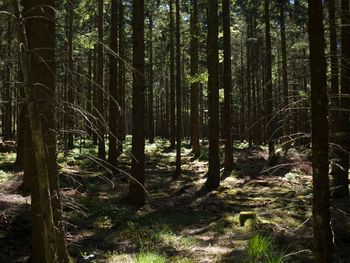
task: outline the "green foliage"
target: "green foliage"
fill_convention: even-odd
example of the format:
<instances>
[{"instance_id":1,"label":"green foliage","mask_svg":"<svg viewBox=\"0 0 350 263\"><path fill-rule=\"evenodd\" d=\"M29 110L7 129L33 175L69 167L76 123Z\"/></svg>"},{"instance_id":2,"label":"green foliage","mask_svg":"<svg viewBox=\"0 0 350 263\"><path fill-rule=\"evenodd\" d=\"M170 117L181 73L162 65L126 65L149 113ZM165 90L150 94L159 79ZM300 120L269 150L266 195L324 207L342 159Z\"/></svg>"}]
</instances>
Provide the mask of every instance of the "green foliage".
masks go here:
<instances>
[{"instance_id":1,"label":"green foliage","mask_svg":"<svg viewBox=\"0 0 350 263\"><path fill-rule=\"evenodd\" d=\"M194 76L188 75L186 75L186 83L190 85L190 84L199 83L203 83L201 84L207 83L208 79L208 72L202 72L204 73L199 73Z\"/></svg>"},{"instance_id":2,"label":"green foliage","mask_svg":"<svg viewBox=\"0 0 350 263\"><path fill-rule=\"evenodd\" d=\"M295 43L294 43L292 47L293 52L294 51L297 51L302 52L300 51L308 50L308 43L305 41L300 41Z\"/></svg>"}]
</instances>

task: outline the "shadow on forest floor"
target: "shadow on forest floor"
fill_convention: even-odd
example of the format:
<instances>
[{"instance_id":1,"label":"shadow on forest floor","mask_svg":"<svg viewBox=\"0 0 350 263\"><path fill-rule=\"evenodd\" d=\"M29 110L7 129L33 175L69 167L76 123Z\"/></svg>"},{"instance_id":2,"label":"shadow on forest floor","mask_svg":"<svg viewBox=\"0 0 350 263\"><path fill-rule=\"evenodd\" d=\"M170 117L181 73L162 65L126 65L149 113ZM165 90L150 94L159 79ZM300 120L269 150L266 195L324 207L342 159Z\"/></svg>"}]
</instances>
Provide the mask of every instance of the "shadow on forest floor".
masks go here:
<instances>
[{"instance_id":1,"label":"shadow on forest floor","mask_svg":"<svg viewBox=\"0 0 350 263\"><path fill-rule=\"evenodd\" d=\"M248 241L259 233L271 240L271 249L275 255L285 256L284 262L311 262L311 179L309 175L310 169L304 157L295 152L283 157L274 172L265 169L266 153L262 147L251 150L234 148L235 167L231 174L223 174L220 188L214 191L206 191L203 187L206 179L207 163L204 159L192 160L189 148L183 148L183 172L181 178L177 179L172 178L176 152L168 150L166 141L160 139L154 144L148 144L146 148L146 186L149 196L148 204L140 209L126 204L125 200L128 190L128 184L125 177L121 180L104 172L92 162L74 152L66 158L60 157L65 217L68 221L68 236L70 254L74 257L76 262L232 262L249 262ZM28 218L28 201L18 196L17 204L5 204L13 209L0 214L0 244L3 250L0 254L6 256L7 262L29 255L30 221L20 220L18 225L15 218ZM349 200L343 200L335 205L334 220L340 257L344 260L349 256L350 237L344 229L340 231L337 226L350 227L349 219L345 214L349 213ZM129 172L128 156L123 154L120 159L120 168ZM242 224L239 218L243 211L254 215L253 220ZM16 194L5 191L0 197L0 209L6 196ZM95 150L87 148L82 151L90 154ZM14 226L21 226L15 231L9 230ZM14 237L12 241L13 245L7 243L10 237ZM260 262L279 262L277 261L264 261L263 255ZM9 184L13 179L2 183ZM15 250L21 246L23 250Z\"/></svg>"}]
</instances>

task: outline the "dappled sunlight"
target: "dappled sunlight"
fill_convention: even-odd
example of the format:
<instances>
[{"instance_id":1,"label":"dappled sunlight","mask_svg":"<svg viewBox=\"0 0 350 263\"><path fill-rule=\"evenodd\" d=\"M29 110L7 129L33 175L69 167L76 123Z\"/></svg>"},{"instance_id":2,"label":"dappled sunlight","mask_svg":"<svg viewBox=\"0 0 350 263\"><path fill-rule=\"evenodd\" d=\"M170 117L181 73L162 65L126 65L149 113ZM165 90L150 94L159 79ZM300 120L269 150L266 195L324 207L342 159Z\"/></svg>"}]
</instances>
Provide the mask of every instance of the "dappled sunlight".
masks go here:
<instances>
[{"instance_id":1,"label":"dappled sunlight","mask_svg":"<svg viewBox=\"0 0 350 263\"><path fill-rule=\"evenodd\" d=\"M212 192L203 188L206 180L207 162L199 159L190 160L191 154L189 147L185 149L183 159L187 159L182 168L182 178L173 179L173 167L174 151L163 151L169 146L166 140L156 140L155 144L145 144L149 154L146 172L146 188L149 195L148 204L140 208L127 205L125 199L128 193L128 180L119 180L117 176L108 173L89 162L89 158L75 151L71 152L66 156L59 156L64 214L68 221L68 237L70 254L76 258L101 262L182 262L186 263L199 262L230 262L238 257L244 262L249 261L248 242L257 232L269 236L274 247L273 253L277 257L279 252L290 253L307 247L311 239L311 177L299 170L297 166L292 166L284 176L273 176L262 173L264 162L261 156L261 149L244 153L249 157L244 160L238 157L235 162L235 167L231 174L222 178L220 187ZM31 203L26 199L17 197L7 202L7 207ZM129 161L121 154L122 168L128 169ZM93 146L88 144L81 149L81 153L90 153ZM303 232L303 236L294 241ZM12 181L13 177L6 179Z\"/></svg>"}]
</instances>

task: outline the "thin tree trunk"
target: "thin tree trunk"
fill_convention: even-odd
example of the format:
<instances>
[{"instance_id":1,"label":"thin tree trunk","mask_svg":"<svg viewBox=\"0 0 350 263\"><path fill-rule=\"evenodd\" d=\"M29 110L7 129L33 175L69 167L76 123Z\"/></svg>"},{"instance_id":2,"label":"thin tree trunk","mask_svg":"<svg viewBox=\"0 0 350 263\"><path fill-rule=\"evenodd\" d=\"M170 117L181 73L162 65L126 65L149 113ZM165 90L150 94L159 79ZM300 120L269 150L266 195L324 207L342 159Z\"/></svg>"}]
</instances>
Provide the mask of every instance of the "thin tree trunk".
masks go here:
<instances>
[{"instance_id":1,"label":"thin tree trunk","mask_svg":"<svg viewBox=\"0 0 350 263\"><path fill-rule=\"evenodd\" d=\"M118 31L118 16L119 0L112 0L111 7L111 35L110 37L111 41L110 46L111 52L109 56L109 69L110 73L109 80L109 93L110 97L109 106L109 137L108 160L109 164L115 167L117 164L118 153L117 148L117 122L118 108L117 101L119 96L118 91L119 87L118 78Z\"/></svg>"},{"instance_id":2,"label":"thin tree trunk","mask_svg":"<svg viewBox=\"0 0 350 263\"><path fill-rule=\"evenodd\" d=\"M6 66L5 67L4 73L5 77L4 78L5 83L4 88L4 95L3 101L5 101L4 110L3 112L4 116L3 130L4 140L8 140L12 138L12 86L11 84L12 80L11 76L12 72L11 59L12 54L11 49L12 42L11 29L11 21L9 17L7 32L7 55L8 61Z\"/></svg>"},{"instance_id":3,"label":"thin tree trunk","mask_svg":"<svg viewBox=\"0 0 350 263\"><path fill-rule=\"evenodd\" d=\"M67 121L66 119L67 127L67 141L67 150L70 150L74 148L74 140L73 136L74 130L74 89L75 87L73 77L73 29L74 3L70 1L67 1L67 5L68 27L68 31L67 35L68 43L67 50L68 48L68 52L67 87L67 102L68 106L66 111L66 115Z\"/></svg>"},{"instance_id":4,"label":"thin tree trunk","mask_svg":"<svg viewBox=\"0 0 350 263\"><path fill-rule=\"evenodd\" d=\"M98 88L96 84L93 85L92 98L93 96L92 101L93 101L92 106L92 111L95 118L97 117L98 116L97 105L97 90ZM93 50L93 83L96 83L97 81L97 46L95 46ZM93 135L93 143L94 145L98 145L98 131L97 127L98 123L97 123L96 119L94 119L93 122L93 128L94 126Z\"/></svg>"},{"instance_id":5,"label":"thin tree trunk","mask_svg":"<svg viewBox=\"0 0 350 263\"><path fill-rule=\"evenodd\" d=\"M103 0L98 0L98 33L97 56L97 81L96 79L97 85L97 89L96 93L97 103L96 107L98 116L96 116L98 119L97 127L98 131L97 130L98 136L98 158L104 160L105 158L105 149L104 126L104 105L103 92L104 88L103 81L104 72L103 45L103 31L104 13Z\"/></svg>"},{"instance_id":6,"label":"thin tree trunk","mask_svg":"<svg viewBox=\"0 0 350 263\"><path fill-rule=\"evenodd\" d=\"M182 89L181 84L182 86L181 79L181 58L180 35L180 0L176 0L176 170L175 175L180 177L181 173L181 149L182 127Z\"/></svg>"},{"instance_id":7,"label":"thin tree trunk","mask_svg":"<svg viewBox=\"0 0 350 263\"><path fill-rule=\"evenodd\" d=\"M247 22L247 38L248 36L247 43L247 75L246 73L247 89L247 134L249 146L249 149L252 145L252 130L251 132L252 126L252 120L251 99L251 79L252 69L251 71L252 65L252 54L251 41L248 39L252 38L252 36L251 15L248 15Z\"/></svg>"},{"instance_id":8,"label":"thin tree trunk","mask_svg":"<svg viewBox=\"0 0 350 263\"><path fill-rule=\"evenodd\" d=\"M149 90L148 105L148 131L149 143L154 143L154 110L153 99L154 101L153 94L153 88L154 90L153 83L153 25L153 15L151 10L150 9L149 20L149 33L150 37L149 52L149 81L148 86Z\"/></svg>"},{"instance_id":9,"label":"thin tree trunk","mask_svg":"<svg viewBox=\"0 0 350 263\"><path fill-rule=\"evenodd\" d=\"M223 0L222 11L223 9L223 20L224 42L224 96L224 116L223 127L225 143L225 171L230 172L233 168L233 152L232 143L231 126L232 128L231 119L231 103L232 81L231 56L231 48L230 9L230 4L229 0Z\"/></svg>"},{"instance_id":10,"label":"thin tree trunk","mask_svg":"<svg viewBox=\"0 0 350 263\"><path fill-rule=\"evenodd\" d=\"M199 63L199 53L198 49L199 45L198 41L198 37L199 32L198 27L198 0L192 0L191 26L191 41L190 45L191 45L190 49L191 59L191 77L193 78L191 86L191 136L192 150L195 158L200 156L200 147L199 138L200 130L199 132L200 127L199 120L199 84L197 81L193 81L197 78Z\"/></svg>"},{"instance_id":11,"label":"thin tree trunk","mask_svg":"<svg viewBox=\"0 0 350 263\"><path fill-rule=\"evenodd\" d=\"M285 0L282 0L281 4L280 17L281 34L282 64L282 71L283 93L284 114L283 127L283 132L284 150L287 151L289 147L290 143L288 143L289 139L290 131L290 122L289 99L288 77L287 64L287 46L286 42L285 21Z\"/></svg>"},{"instance_id":12,"label":"thin tree trunk","mask_svg":"<svg viewBox=\"0 0 350 263\"><path fill-rule=\"evenodd\" d=\"M266 90L266 117L267 139L269 151L269 159L268 161L269 165L274 165L275 161L275 151L273 139L274 126L273 113L273 103L272 80L272 57L271 44L270 21L270 4L269 0L264 0L265 20L265 28L266 56L265 60L266 70L265 86Z\"/></svg>"},{"instance_id":13,"label":"thin tree trunk","mask_svg":"<svg viewBox=\"0 0 350 263\"><path fill-rule=\"evenodd\" d=\"M175 59L174 52L175 48L174 41L174 29L173 8L173 0L170 0L169 5L170 3L170 147L171 149L175 148L175 119L176 111L175 113L176 108L175 101L176 101L175 94Z\"/></svg>"},{"instance_id":14,"label":"thin tree trunk","mask_svg":"<svg viewBox=\"0 0 350 263\"><path fill-rule=\"evenodd\" d=\"M125 84L126 86L125 77L125 59L124 36L124 7L123 0L119 0L119 31L118 29L119 37L119 92L118 101L119 107L118 122L117 120L118 126L118 152L121 153L123 152L123 142L125 141L126 131L126 117L125 96L126 98L125 91Z\"/></svg>"}]
</instances>

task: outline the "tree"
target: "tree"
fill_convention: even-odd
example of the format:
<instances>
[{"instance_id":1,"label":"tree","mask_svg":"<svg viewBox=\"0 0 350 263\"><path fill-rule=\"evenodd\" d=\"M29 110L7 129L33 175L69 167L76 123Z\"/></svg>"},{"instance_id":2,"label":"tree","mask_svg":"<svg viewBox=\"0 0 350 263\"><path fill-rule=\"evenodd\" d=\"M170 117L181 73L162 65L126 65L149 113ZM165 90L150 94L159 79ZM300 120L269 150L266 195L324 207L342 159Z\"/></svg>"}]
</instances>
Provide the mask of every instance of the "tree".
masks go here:
<instances>
[{"instance_id":1,"label":"tree","mask_svg":"<svg viewBox=\"0 0 350 263\"><path fill-rule=\"evenodd\" d=\"M182 126L182 92L181 73L182 75L181 68L181 57L180 34L180 1L176 0L176 172L176 176L181 176L181 148Z\"/></svg>"},{"instance_id":2,"label":"tree","mask_svg":"<svg viewBox=\"0 0 350 263\"><path fill-rule=\"evenodd\" d=\"M153 93L154 85L153 58L153 26L154 28L153 21L153 12L152 7L150 7L149 14L149 26L148 24L149 30L150 39L149 42L149 71L148 90L149 88L148 97L148 126L149 124L148 131L149 143L154 143L154 102L153 104L154 98Z\"/></svg>"},{"instance_id":3,"label":"tree","mask_svg":"<svg viewBox=\"0 0 350 263\"><path fill-rule=\"evenodd\" d=\"M174 29L173 8L173 0L170 0L169 4L170 6L169 13L170 11L170 26L169 24L170 30L170 82L170 133L170 147L171 149L175 148L175 117L176 113L175 102L176 98L175 97L175 59L174 52L175 48L174 41Z\"/></svg>"},{"instance_id":4,"label":"tree","mask_svg":"<svg viewBox=\"0 0 350 263\"><path fill-rule=\"evenodd\" d=\"M66 120L65 119L67 130L65 133L66 137L65 146L66 150L70 150L74 148L74 139L73 135L74 127L74 85L73 76L74 72L73 65L73 31L74 9L74 3L68 0L66 4L67 6L67 40L68 38L67 52L68 62L67 60L66 93L67 99L66 116L65 114Z\"/></svg>"},{"instance_id":5,"label":"tree","mask_svg":"<svg viewBox=\"0 0 350 263\"><path fill-rule=\"evenodd\" d=\"M273 103L272 80L272 56L271 43L270 20L270 4L269 0L264 0L264 8L265 14L264 18L265 20L265 36L266 54L265 61L266 73L264 85L266 90L266 97L265 101L266 105L266 126L267 130L266 134L268 143L269 153L269 159L268 164L273 165L275 161L275 152L273 138L273 132L274 134L273 125L274 122L273 117Z\"/></svg>"},{"instance_id":6,"label":"tree","mask_svg":"<svg viewBox=\"0 0 350 263\"><path fill-rule=\"evenodd\" d=\"M200 134L199 111L199 84L197 80L198 75L199 61L199 57L198 50L199 42L198 37L199 39L198 10L198 0L192 0L191 25L191 42L190 46L191 62L191 75L192 79L191 88L191 141L194 157L200 157L200 147L199 140Z\"/></svg>"},{"instance_id":7,"label":"tree","mask_svg":"<svg viewBox=\"0 0 350 263\"><path fill-rule=\"evenodd\" d=\"M133 35L133 75L132 102L133 106L132 113L132 122L133 126L132 135L132 150L131 181L129 191L129 200L131 204L138 205L143 205L145 202L144 180L145 162L144 147L145 149L145 125L144 121L145 115L145 80L144 71L145 57L144 34L144 0L133 0L133 5L132 9L133 15L132 21Z\"/></svg>"},{"instance_id":8,"label":"tree","mask_svg":"<svg viewBox=\"0 0 350 263\"><path fill-rule=\"evenodd\" d=\"M113 0L111 4L111 24L110 49L111 49L109 57L109 74L110 72L109 81L109 91L110 95L109 110L109 140L108 157L108 161L110 165L115 166L117 162L118 155L117 146L117 116L119 111L118 98L119 96L118 91L119 87L118 78L118 31L118 16L119 0Z\"/></svg>"},{"instance_id":9,"label":"tree","mask_svg":"<svg viewBox=\"0 0 350 263\"><path fill-rule=\"evenodd\" d=\"M220 184L220 169L219 146L219 134L220 130L219 125L219 102L218 67L219 63L218 52L218 0L208 0L208 46L207 51L208 81L208 104L209 126L209 167L207 176L206 187L209 189L216 189Z\"/></svg>"},{"instance_id":10,"label":"tree","mask_svg":"<svg viewBox=\"0 0 350 263\"><path fill-rule=\"evenodd\" d=\"M332 173L334 181L334 191L333 195L338 198L349 195L349 184L348 180L349 160L349 137L350 127L349 114L348 110L350 101L349 94L350 96L350 51L348 47L350 46L350 26L349 28L350 21L349 0L341 0L341 21L342 25L341 30L341 73L339 107L340 111L336 114L335 129L335 145L333 153L335 158Z\"/></svg>"},{"instance_id":11,"label":"tree","mask_svg":"<svg viewBox=\"0 0 350 263\"><path fill-rule=\"evenodd\" d=\"M282 70L283 93L283 101L285 109L284 109L283 132L283 140L285 144L283 148L288 151L289 145L289 140L288 138L290 134L290 130L289 97L288 79L287 62L287 50L285 20L285 0L280 0L280 14L279 19L280 17L281 36Z\"/></svg>"},{"instance_id":12,"label":"tree","mask_svg":"<svg viewBox=\"0 0 350 263\"><path fill-rule=\"evenodd\" d=\"M34 159L35 175L31 188L32 206L32 232L33 262L57 262L68 263L69 259L66 247L64 225L60 197L56 159L56 143L54 99L55 95L55 79L54 75L55 69L55 22L54 8L51 1L45 0L33 0L25 2L25 10L30 11L29 15L36 19L29 19L24 25L20 12L19 1L11 0L17 22L17 37L20 44L20 62L23 75L24 90L29 119ZM37 55L33 56L33 49Z\"/></svg>"},{"instance_id":13,"label":"tree","mask_svg":"<svg viewBox=\"0 0 350 263\"><path fill-rule=\"evenodd\" d=\"M330 46L331 62L330 60L331 74L331 75L331 103L334 108L337 104L339 89L339 79L338 58L337 35L336 15L335 14L336 9L335 4L335 0L329 0L328 3L329 20L330 32L329 38ZM331 127L335 132L333 125L336 126L336 121L337 113L339 112L331 112L331 117L332 123Z\"/></svg>"},{"instance_id":14,"label":"tree","mask_svg":"<svg viewBox=\"0 0 350 263\"><path fill-rule=\"evenodd\" d=\"M11 31L11 20L9 16L9 20L7 22L7 65L5 66L4 75L4 80L3 78L4 83L3 100L4 103L3 108L2 125L4 140L8 140L12 138L12 92L13 88L11 84L12 82L12 68L13 68L11 60L11 56L12 52L11 47L12 43L11 38L12 40Z\"/></svg>"},{"instance_id":15,"label":"tree","mask_svg":"<svg viewBox=\"0 0 350 263\"><path fill-rule=\"evenodd\" d=\"M98 158L105 160L105 149L104 126L104 100L103 91L104 87L103 82L104 73L103 44L103 37L104 31L103 27L104 21L104 7L103 0L98 0L98 33L97 56L97 77L96 81L97 87L96 93L97 103L96 107L98 116L97 131L98 129Z\"/></svg>"},{"instance_id":16,"label":"tree","mask_svg":"<svg viewBox=\"0 0 350 263\"><path fill-rule=\"evenodd\" d=\"M233 168L233 151L232 147L231 122L231 103L232 81L231 56L231 45L230 8L230 4L229 0L223 0L222 11L223 9L223 20L224 42L224 80L223 78L224 86L224 119L223 124L225 144L225 168L227 172L231 172Z\"/></svg>"},{"instance_id":17,"label":"tree","mask_svg":"<svg viewBox=\"0 0 350 263\"><path fill-rule=\"evenodd\" d=\"M123 146L122 142L126 141L125 140L126 132L126 116L125 112L126 108L125 91L125 59L124 28L124 7L123 0L119 0L119 43L119 87L118 106L119 104L118 125L118 138L119 142L118 149L121 154L123 151Z\"/></svg>"},{"instance_id":18,"label":"tree","mask_svg":"<svg viewBox=\"0 0 350 263\"><path fill-rule=\"evenodd\" d=\"M313 237L315 261L322 263L331 262L332 244L332 234L330 226L330 197L328 171L328 122L327 118L328 114L328 107L326 71L326 63L324 47L325 45L323 19L323 9L321 0L309 0L309 37L311 81L311 110L312 132L313 174Z\"/></svg>"}]
</instances>

